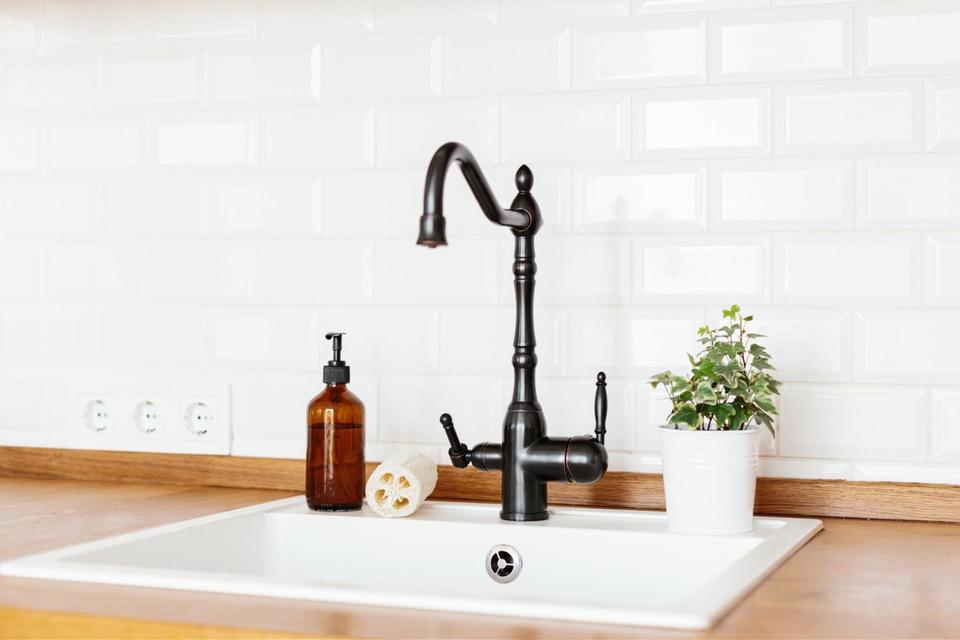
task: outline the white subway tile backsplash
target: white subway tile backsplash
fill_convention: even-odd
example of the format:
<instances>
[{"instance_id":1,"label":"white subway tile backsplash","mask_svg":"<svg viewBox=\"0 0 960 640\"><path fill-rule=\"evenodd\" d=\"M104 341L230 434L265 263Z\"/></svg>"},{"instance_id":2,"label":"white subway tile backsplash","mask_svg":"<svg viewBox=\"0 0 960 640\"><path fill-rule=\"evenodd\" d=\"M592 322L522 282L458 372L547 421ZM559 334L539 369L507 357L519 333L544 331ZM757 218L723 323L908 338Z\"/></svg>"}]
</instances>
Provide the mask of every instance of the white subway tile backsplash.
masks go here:
<instances>
[{"instance_id":1,"label":"white subway tile backsplash","mask_svg":"<svg viewBox=\"0 0 960 640\"><path fill-rule=\"evenodd\" d=\"M373 161L373 110L364 105L314 107L308 110L288 110L267 112L262 117L261 134L265 169L347 169L371 166Z\"/></svg>"},{"instance_id":2,"label":"white subway tile backsplash","mask_svg":"<svg viewBox=\"0 0 960 640\"><path fill-rule=\"evenodd\" d=\"M955 305L960 304L960 234L956 233L949 234L941 233L928 237L926 246L927 270L925 281L927 285L927 302L936 305Z\"/></svg>"},{"instance_id":3,"label":"white subway tile backsplash","mask_svg":"<svg viewBox=\"0 0 960 640\"><path fill-rule=\"evenodd\" d=\"M319 35L337 33L362 33L371 31L373 27L373 0L325 0L321 2L314 0L270 0L257 3L259 38L266 40L306 38Z\"/></svg>"},{"instance_id":4,"label":"white subway tile backsplash","mask_svg":"<svg viewBox=\"0 0 960 640\"><path fill-rule=\"evenodd\" d=\"M251 297L251 274L254 258L251 245L232 243L197 242L193 243L165 243L147 247L146 276L146 291L148 300L158 302L185 303L238 303L249 302Z\"/></svg>"},{"instance_id":5,"label":"white subway tile backsplash","mask_svg":"<svg viewBox=\"0 0 960 640\"><path fill-rule=\"evenodd\" d=\"M46 45L53 48L64 47L97 47L139 44L143 42L145 34L144 13L144 3L139 0L50 0L46 5Z\"/></svg>"},{"instance_id":6,"label":"white subway tile backsplash","mask_svg":"<svg viewBox=\"0 0 960 640\"><path fill-rule=\"evenodd\" d=\"M717 82L847 77L851 75L852 61L852 11L848 8L832 8L790 9L718 16L710 20L710 41L713 48L710 53L712 79Z\"/></svg>"},{"instance_id":7,"label":"white subway tile backsplash","mask_svg":"<svg viewBox=\"0 0 960 640\"><path fill-rule=\"evenodd\" d=\"M318 71L322 97L327 100L366 99L380 97L403 98L433 97L440 94L441 70L441 36L434 34L379 34L365 37L356 36L327 39L322 46Z\"/></svg>"},{"instance_id":8,"label":"white subway tile backsplash","mask_svg":"<svg viewBox=\"0 0 960 640\"><path fill-rule=\"evenodd\" d=\"M511 0L507 2L501 2L499 18L501 23L578 20L624 16L629 12L629 0L553 0L548 3L537 0Z\"/></svg>"},{"instance_id":9,"label":"white subway tile backsplash","mask_svg":"<svg viewBox=\"0 0 960 640\"><path fill-rule=\"evenodd\" d=\"M742 237L728 236L721 240L704 236L680 236L670 238L637 240L634 244L634 295L639 302L694 300L714 304L728 305L733 302L750 304L764 301L767 297L768 246L764 239L757 237Z\"/></svg>"},{"instance_id":10,"label":"white subway tile backsplash","mask_svg":"<svg viewBox=\"0 0 960 640\"><path fill-rule=\"evenodd\" d=\"M444 445L443 432L438 420L443 412L451 413L460 439L472 446L483 441L498 442L502 440L502 427L505 408L503 379L493 377L467 376L434 376L381 375L378 393L379 414L378 427L378 441L388 443L404 443ZM416 409L411 404L412 398L416 398Z\"/></svg>"},{"instance_id":11,"label":"white subway tile backsplash","mask_svg":"<svg viewBox=\"0 0 960 640\"><path fill-rule=\"evenodd\" d=\"M698 163L675 163L635 164L627 165L598 165L577 170L574 179L574 230L588 232L628 232L632 231L698 229L706 225L706 167Z\"/></svg>"},{"instance_id":12,"label":"white subway tile backsplash","mask_svg":"<svg viewBox=\"0 0 960 640\"><path fill-rule=\"evenodd\" d=\"M791 309L765 309L758 313L752 329L766 336L761 340L772 355L772 361L776 369L776 377L782 381L799 382L849 382L851 376L852 354L850 347L852 339L852 321L849 313L844 311Z\"/></svg>"},{"instance_id":13,"label":"white subway tile backsplash","mask_svg":"<svg viewBox=\"0 0 960 640\"><path fill-rule=\"evenodd\" d=\"M610 469L655 471L665 404L645 379L662 368L684 371L700 325L720 323L719 308L738 303L752 314L785 384L779 442L763 440L763 474L951 483L960 479L960 431L948 423L960 403L956 340L960 323L960 96L960 54L953 43L960 7L950 0L11 0L0 4L0 385L21 398L0 398L0 444L62 446L76 422L78 384L106 369L126 378L150 370L220 381L231 387L234 454L303 458L305 403L322 388L320 369L330 356L325 331L346 331L345 354L367 411L368 459L414 449L446 462L438 415L450 410L466 442L498 441L511 386L510 349L513 331L513 238L483 216L458 167L451 167L444 196L450 247L432 251L414 245L427 165L438 146L453 139L469 146L502 206L512 206L518 165L529 162L543 218L537 249L536 323L540 398L555 436L591 430L596 371L608 373Z\"/></svg>"},{"instance_id":14,"label":"white subway tile backsplash","mask_svg":"<svg viewBox=\"0 0 960 640\"><path fill-rule=\"evenodd\" d=\"M94 361L95 331L95 316L87 309L74 309L51 306L39 307L20 307L6 306L0 313L0 361L8 365L90 366Z\"/></svg>"},{"instance_id":15,"label":"white subway tile backsplash","mask_svg":"<svg viewBox=\"0 0 960 640\"><path fill-rule=\"evenodd\" d=\"M771 0L633 0L633 13L638 14L689 11L708 11L730 9L765 8L770 6Z\"/></svg>"},{"instance_id":16,"label":"white subway tile backsplash","mask_svg":"<svg viewBox=\"0 0 960 640\"><path fill-rule=\"evenodd\" d=\"M960 463L960 426L957 422L957 416L960 412L960 391L945 389L932 390L931 421L931 457L934 462L947 463Z\"/></svg>"},{"instance_id":17,"label":"white subway tile backsplash","mask_svg":"<svg viewBox=\"0 0 960 640\"><path fill-rule=\"evenodd\" d=\"M960 316L953 310L926 310L921 313L912 311L900 310L896 311L864 311L857 314L855 325L854 354L854 380L866 382L949 384L960 384L960 375L955 364L960 354L960 347L954 337L960 326Z\"/></svg>"},{"instance_id":18,"label":"white subway tile backsplash","mask_svg":"<svg viewBox=\"0 0 960 640\"><path fill-rule=\"evenodd\" d=\"M319 231L320 196L319 179L310 174L282 174L257 176L225 176L209 180L209 213L208 234L219 237L243 237L260 238L273 236L292 238L301 238L316 235Z\"/></svg>"},{"instance_id":19,"label":"white subway tile backsplash","mask_svg":"<svg viewBox=\"0 0 960 640\"><path fill-rule=\"evenodd\" d=\"M373 284L374 300L379 304L414 305L435 304L438 299L448 304L497 304L498 281L504 275L499 271L498 248L496 238L451 238L451 246L431 249L415 245L412 233L409 239L378 242L375 247Z\"/></svg>"},{"instance_id":20,"label":"white subway tile backsplash","mask_svg":"<svg viewBox=\"0 0 960 640\"><path fill-rule=\"evenodd\" d=\"M625 304L629 301L630 248L628 239L611 236L581 236L571 237L545 236L538 240L536 258L538 269L536 276L536 300L543 304ZM500 264L506 265L512 263L513 242L505 242L502 247ZM501 290L501 302L506 303L513 300L513 289L505 286Z\"/></svg>"},{"instance_id":21,"label":"white subway tile backsplash","mask_svg":"<svg viewBox=\"0 0 960 640\"><path fill-rule=\"evenodd\" d=\"M11 182L0 186L0 193L3 197L4 231L10 235L30 234L83 236L95 233L98 227L98 188L96 183L76 181L46 181Z\"/></svg>"},{"instance_id":22,"label":"white subway tile backsplash","mask_svg":"<svg viewBox=\"0 0 960 640\"><path fill-rule=\"evenodd\" d=\"M920 147L921 117L920 103L921 99L919 82L910 80L862 80L854 82L847 82L786 85L774 90L776 151L787 154L810 153L848 153L861 151L890 152L918 151Z\"/></svg>"},{"instance_id":23,"label":"white subway tile backsplash","mask_svg":"<svg viewBox=\"0 0 960 640\"><path fill-rule=\"evenodd\" d=\"M153 160L158 166L166 168L224 167L241 169L251 167L256 163L256 125L254 117L231 115L230 116L160 120L151 124L151 133L153 145Z\"/></svg>"},{"instance_id":24,"label":"white subway tile backsplash","mask_svg":"<svg viewBox=\"0 0 960 640\"><path fill-rule=\"evenodd\" d=\"M37 430L44 428L44 412L42 408L46 403L46 388L43 380L37 373L15 372L0 373L0 383L6 392L0 397L0 429L31 430Z\"/></svg>"},{"instance_id":25,"label":"white subway tile backsplash","mask_svg":"<svg viewBox=\"0 0 960 640\"><path fill-rule=\"evenodd\" d=\"M440 313L440 366L442 371L454 374L503 374L510 371L512 354L508 347L512 342L514 329L512 316L501 307L452 307L442 309ZM566 368L567 340L566 336L567 316L566 311L550 307L536 308L534 315L538 362L537 369L538 375L564 375ZM490 348L500 344L503 348Z\"/></svg>"},{"instance_id":26,"label":"white subway tile backsplash","mask_svg":"<svg viewBox=\"0 0 960 640\"><path fill-rule=\"evenodd\" d=\"M102 301L138 303L142 298L144 267L143 247L120 244L99 244L52 245L46 246L44 289L45 298L51 301L85 303Z\"/></svg>"},{"instance_id":27,"label":"white subway tile backsplash","mask_svg":"<svg viewBox=\"0 0 960 640\"><path fill-rule=\"evenodd\" d=\"M118 369L135 369L196 367L199 363L199 350L198 346L200 322L200 315L177 307L149 307L132 309L128 308L106 307L99 312L97 341L99 362L101 366Z\"/></svg>"},{"instance_id":28,"label":"white subway tile backsplash","mask_svg":"<svg viewBox=\"0 0 960 640\"><path fill-rule=\"evenodd\" d=\"M705 84L706 78L706 20L702 18L667 18L646 18L638 21L602 22L584 24L574 31L574 84L577 89Z\"/></svg>"},{"instance_id":29,"label":"white subway tile backsplash","mask_svg":"<svg viewBox=\"0 0 960 640\"><path fill-rule=\"evenodd\" d=\"M295 103L312 101L314 95L312 75L312 47L307 44L248 47L214 50L207 55L206 81L208 100L215 106L228 106L238 104Z\"/></svg>"},{"instance_id":30,"label":"white subway tile backsplash","mask_svg":"<svg viewBox=\"0 0 960 640\"><path fill-rule=\"evenodd\" d=\"M698 157L763 155L769 154L769 134L770 124L769 91L763 88L733 89L683 89L639 92L634 96L636 115L635 147L638 156L691 156Z\"/></svg>"},{"instance_id":31,"label":"white subway tile backsplash","mask_svg":"<svg viewBox=\"0 0 960 640\"><path fill-rule=\"evenodd\" d=\"M570 87L570 30L563 26L526 26L487 30L453 31L443 38L443 91L449 95L476 95L497 93L565 91Z\"/></svg>"},{"instance_id":32,"label":"white subway tile backsplash","mask_svg":"<svg viewBox=\"0 0 960 640\"><path fill-rule=\"evenodd\" d=\"M379 3L377 7L376 26L380 31L400 31L457 27L485 26L496 24L498 15L498 0L460 0L454 3L447 0L392 0Z\"/></svg>"},{"instance_id":33,"label":"white subway tile backsplash","mask_svg":"<svg viewBox=\"0 0 960 640\"><path fill-rule=\"evenodd\" d=\"M858 221L861 226L875 228L957 228L960 224L960 155L924 155L910 156L898 155L886 157L882 156L861 159L857 161Z\"/></svg>"},{"instance_id":34,"label":"white subway tile backsplash","mask_svg":"<svg viewBox=\"0 0 960 640\"><path fill-rule=\"evenodd\" d=\"M578 309L570 313L569 346L570 374L583 376L594 375L601 369L611 376L630 377L645 377L669 368L679 372L688 368L687 354L697 352L696 331L703 323L704 317L701 311L678 309L660 309L645 307L620 309L612 312L605 309Z\"/></svg>"},{"instance_id":35,"label":"white subway tile backsplash","mask_svg":"<svg viewBox=\"0 0 960 640\"><path fill-rule=\"evenodd\" d=\"M14 126L0 126L0 173L19 173L36 171L39 165L39 146L40 136L39 127L32 125L21 124Z\"/></svg>"},{"instance_id":36,"label":"white subway tile backsplash","mask_svg":"<svg viewBox=\"0 0 960 640\"><path fill-rule=\"evenodd\" d=\"M960 79L933 80L926 84L925 143L927 149L935 151L955 151L960 150Z\"/></svg>"},{"instance_id":37,"label":"white subway tile backsplash","mask_svg":"<svg viewBox=\"0 0 960 640\"><path fill-rule=\"evenodd\" d=\"M133 169L138 167L142 162L142 127L137 121L123 121L112 124L102 124L97 120L51 125L43 130L44 152L44 160L49 170L76 170L87 171Z\"/></svg>"},{"instance_id":38,"label":"white subway tile backsplash","mask_svg":"<svg viewBox=\"0 0 960 640\"><path fill-rule=\"evenodd\" d=\"M257 270L258 277L257 298L260 302L299 304L349 304L370 302L371 296L372 244L368 242L338 241L293 242L287 241L261 244L258 251Z\"/></svg>"},{"instance_id":39,"label":"white subway tile backsplash","mask_svg":"<svg viewBox=\"0 0 960 640\"><path fill-rule=\"evenodd\" d=\"M231 369L278 370L315 370L319 368L319 326L316 312L305 309L274 308L257 310L239 309L228 309L216 310L205 315L203 335L204 362L214 368Z\"/></svg>"},{"instance_id":40,"label":"white subway tile backsplash","mask_svg":"<svg viewBox=\"0 0 960 640\"><path fill-rule=\"evenodd\" d=\"M858 72L867 75L903 75L911 73L952 73L960 69L960 54L956 42L956 34L960 28L960 6L951 0L916 0L909 3L867 5L857 8Z\"/></svg>"},{"instance_id":41,"label":"white subway tile backsplash","mask_svg":"<svg viewBox=\"0 0 960 640\"><path fill-rule=\"evenodd\" d=\"M24 110L55 110L92 111L96 101L96 64L94 60L61 59L55 62L16 64L6 68L3 90L7 109Z\"/></svg>"},{"instance_id":42,"label":"white subway tile backsplash","mask_svg":"<svg viewBox=\"0 0 960 640\"><path fill-rule=\"evenodd\" d=\"M458 141L468 146L478 161L486 165L497 162L499 143L497 102L493 100L458 100L442 102L400 102L385 104L377 109L376 142L377 165L383 167L416 167L421 170L428 165L435 150L445 142Z\"/></svg>"},{"instance_id":43,"label":"white subway tile backsplash","mask_svg":"<svg viewBox=\"0 0 960 640\"><path fill-rule=\"evenodd\" d=\"M920 238L914 234L835 234L813 234L779 237L774 239L774 301L780 303L853 304L908 304L917 301L920 266Z\"/></svg>"},{"instance_id":44,"label":"white subway tile backsplash","mask_svg":"<svg viewBox=\"0 0 960 640\"><path fill-rule=\"evenodd\" d=\"M711 224L721 228L770 229L809 229L815 227L827 229L849 227L852 220L853 198L853 161L846 159L779 159L717 163L710 168L710 198Z\"/></svg>"},{"instance_id":45,"label":"white subway tile backsplash","mask_svg":"<svg viewBox=\"0 0 960 640\"><path fill-rule=\"evenodd\" d=\"M629 157L629 96L624 93L587 93L575 95L554 95L503 99L501 136L504 161L517 162L542 161L546 162L567 161L624 160Z\"/></svg>"},{"instance_id":46,"label":"white subway tile backsplash","mask_svg":"<svg viewBox=\"0 0 960 640\"><path fill-rule=\"evenodd\" d=\"M206 188L203 178L187 177L159 178L151 177L107 180L101 185L101 200L103 228L108 235L127 238L153 239L160 238L198 238L203 235L206 204Z\"/></svg>"},{"instance_id":47,"label":"white subway tile backsplash","mask_svg":"<svg viewBox=\"0 0 960 640\"><path fill-rule=\"evenodd\" d=\"M256 17L257 11L256 0L164 0L151 3L150 30L153 37L166 43L182 41L219 41L252 40L256 35Z\"/></svg>"},{"instance_id":48,"label":"white subway tile backsplash","mask_svg":"<svg viewBox=\"0 0 960 640\"><path fill-rule=\"evenodd\" d=\"M322 220L319 225L322 235L329 238L396 237L410 238L415 231L411 229L410 218L404 213L416 208L422 199L423 170L412 169L328 174L317 182ZM445 194L445 215L453 213L460 219L452 223L458 228L467 216L452 212L450 192L460 184L454 180L447 183L448 190ZM474 221L474 217L468 217L467 222Z\"/></svg>"},{"instance_id":49,"label":"white subway tile backsplash","mask_svg":"<svg viewBox=\"0 0 960 640\"><path fill-rule=\"evenodd\" d=\"M796 385L786 385L781 398L780 437L780 455L792 457L889 461L921 461L925 459L928 428L928 398L924 390L906 387L880 387Z\"/></svg>"},{"instance_id":50,"label":"white subway tile backsplash","mask_svg":"<svg viewBox=\"0 0 960 640\"><path fill-rule=\"evenodd\" d=\"M323 306L319 312L321 333L332 331L348 331L344 344L344 356L351 368L351 372L404 373L412 374L437 372L438 368L438 341L439 311L432 307L343 307L328 305ZM330 359L330 342L322 340L321 359L324 363ZM383 326L389 326L391 331L383 331Z\"/></svg>"},{"instance_id":51,"label":"white subway tile backsplash","mask_svg":"<svg viewBox=\"0 0 960 640\"><path fill-rule=\"evenodd\" d=\"M0 249L0 303L8 303L12 301L34 301L37 297L41 279L40 272L41 247L28 245L2 245Z\"/></svg>"},{"instance_id":52,"label":"white subway tile backsplash","mask_svg":"<svg viewBox=\"0 0 960 640\"><path fill-rule=\"evenodd\" d=\"M166 106L197 106L201 100L203 88L203 67L201 55L194 53L165 52L161 54L139 54L105 58L101 63L101 103L106 108L135 108L147 105Z\"/></svg>"},{"instance_id":53,"label":"white subway tile backsplash","mask_svg":"<svg viewBox=\"0 0 960 640\"><path fill-rule=\"evenodd\" d=\"M29 50L39 48L40 38L40 27L43 15L43 6L33 0L9 0L0 7L0 50Z\"/></svg>"}]
</instances>

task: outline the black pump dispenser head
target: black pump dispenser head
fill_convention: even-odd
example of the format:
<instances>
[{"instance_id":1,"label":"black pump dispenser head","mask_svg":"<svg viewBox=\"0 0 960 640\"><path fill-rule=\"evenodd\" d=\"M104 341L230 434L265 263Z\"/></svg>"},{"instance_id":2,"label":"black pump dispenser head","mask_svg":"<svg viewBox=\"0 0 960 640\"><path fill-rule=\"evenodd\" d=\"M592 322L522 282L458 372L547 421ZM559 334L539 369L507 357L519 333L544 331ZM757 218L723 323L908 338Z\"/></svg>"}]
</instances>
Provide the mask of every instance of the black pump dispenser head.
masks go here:
<instances>
[{"instance_id":1,"label":"black pump dispenser head","mask_svg":"<svg viewBox=\"0 0 960 640\"><path fill-rule=\"evenodd\" d=\"M342 342L343 333L336 332L326 333L325 338L332 341L333 357L323 369L323 383L328 384L350 383L350 369L341 358Z\"/></svg>"}]
</instances>

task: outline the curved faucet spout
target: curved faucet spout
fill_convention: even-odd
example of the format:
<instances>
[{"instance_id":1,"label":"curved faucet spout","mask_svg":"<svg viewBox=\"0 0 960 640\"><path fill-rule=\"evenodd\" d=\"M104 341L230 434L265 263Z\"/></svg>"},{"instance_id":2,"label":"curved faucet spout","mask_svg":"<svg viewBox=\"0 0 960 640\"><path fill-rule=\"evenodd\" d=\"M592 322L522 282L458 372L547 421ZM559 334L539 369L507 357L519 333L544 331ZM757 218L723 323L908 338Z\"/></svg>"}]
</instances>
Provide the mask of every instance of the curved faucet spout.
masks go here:
<instances>
[{"instance_id":1,"label":"curved faucet spout","mask_svg":"<svg viewBox=\"0 0 960 640\"><path fill-rule=\"evenodd\" d=\"M459 164L461 171L481 209L487 218L497 224L517 230L523 230L530 226L532 218L525 210L502 209L471 152L464 145L454 142L448 142L440 147L435 153L428 167L425 184L423 214L420 219L420 231L417 244L433 248L447 244L443 211L443 195L446 176L450 166L455 162Z\"/></svg>"}]
</instances>

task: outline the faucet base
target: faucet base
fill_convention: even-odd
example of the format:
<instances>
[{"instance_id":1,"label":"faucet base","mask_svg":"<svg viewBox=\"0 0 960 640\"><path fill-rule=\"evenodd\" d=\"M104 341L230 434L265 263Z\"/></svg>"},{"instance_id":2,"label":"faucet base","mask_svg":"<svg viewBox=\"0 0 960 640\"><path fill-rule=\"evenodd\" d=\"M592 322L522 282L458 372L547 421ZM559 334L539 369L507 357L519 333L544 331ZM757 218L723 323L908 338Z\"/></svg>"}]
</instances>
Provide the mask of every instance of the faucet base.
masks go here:
<instances>
[{"instance_id":1,"label":"faucet base","mask_svg":"<svg viewBox=\"0 0 960 640\"><path fill-rule=\"evenodd\" d=\"M534 513L510 512L500 511L500 519L509 521L520 522L526 522L547 520L549 517L549 512L545 511Z\"/></svg>"}]
</instances>

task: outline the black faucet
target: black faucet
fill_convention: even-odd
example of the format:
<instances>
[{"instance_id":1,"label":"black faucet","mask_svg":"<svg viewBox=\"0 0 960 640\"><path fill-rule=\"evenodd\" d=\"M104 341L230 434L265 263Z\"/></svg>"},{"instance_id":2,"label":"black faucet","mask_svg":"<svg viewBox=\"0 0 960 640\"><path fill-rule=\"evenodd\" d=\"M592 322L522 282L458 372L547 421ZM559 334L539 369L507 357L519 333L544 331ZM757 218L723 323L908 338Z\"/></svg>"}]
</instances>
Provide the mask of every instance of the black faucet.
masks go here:
<instances>
[{"instance_id":1,"label":"black faucet","mask_svg":"<svg viewBox=\"0 0 960 640\"><path fill-rule=\"evenodd\" d=\"M513 395L504 420L502 444L482 443L470 449L459 441L450 414L441 414L440 420L450 443L449 454L454 467L463 468L471 464L482 470L502 471L502 519L514 521L547 520L547 481L593 483L603 476L607 468L607 454L604 443L607 406L605 373L597 374L595 405L595 435L557 438L546 437L546 421L536 393L535 380L536 357L533 312L533 298L536 270L533 238L543 224L538 204L530 192L533 185L533 173L525 164L518 169L514 180L518 191L509 209L501 208L471 152L462 144L450 141L436 151L428 167L424 196L424 207L417 244L433 248L447 244L443 211L443 193L446 176L451 164L457 163L483 212L492 222L510 228L516 240L513 269L516 298L516 326L512 362L514 369Z\"/></svg>"}]
</instances>

